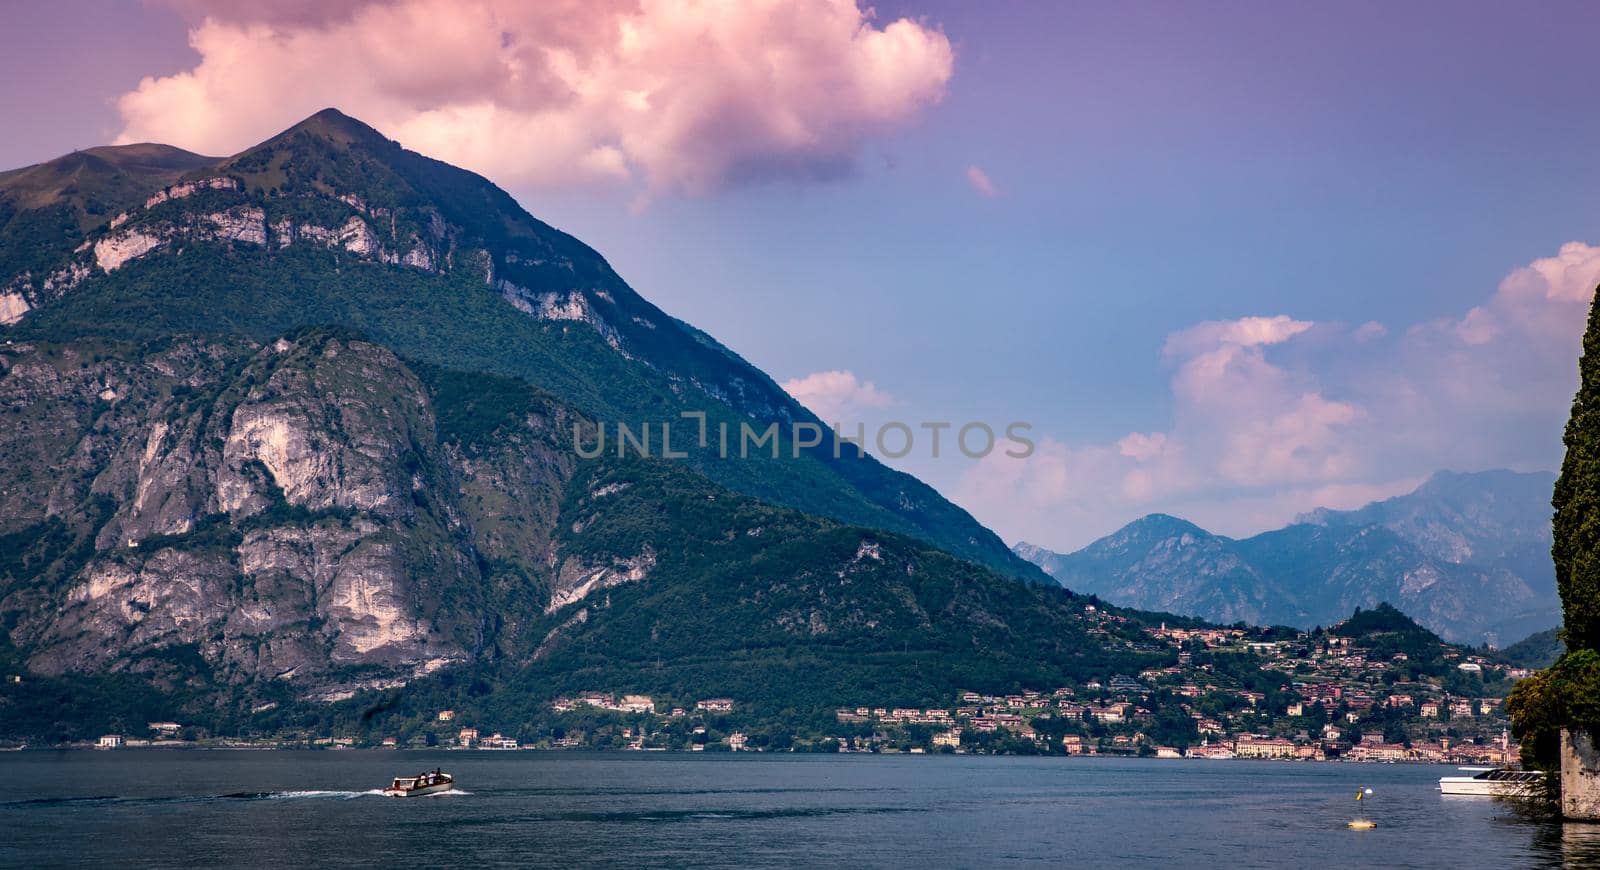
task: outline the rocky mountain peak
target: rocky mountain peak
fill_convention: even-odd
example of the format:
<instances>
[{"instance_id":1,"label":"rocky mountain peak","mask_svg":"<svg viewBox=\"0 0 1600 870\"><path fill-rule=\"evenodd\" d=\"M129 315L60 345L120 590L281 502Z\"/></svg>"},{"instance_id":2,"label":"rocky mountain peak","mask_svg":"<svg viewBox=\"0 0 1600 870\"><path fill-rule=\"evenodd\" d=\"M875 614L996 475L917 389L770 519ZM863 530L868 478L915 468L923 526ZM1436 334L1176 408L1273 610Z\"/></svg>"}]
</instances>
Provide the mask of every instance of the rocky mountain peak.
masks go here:
<instances>
[{"instance_id":1,"label":"rocky mountain peak","mask_svg":"<svg viewBox=\"0 0 1600 870\"><path fill-rule=\"evenodd\" d=\"M1152 513L1133 521L1116 533L1118 537L1147 540L1187 536L1198 539L1216 536L1193 523L1178 517L1161 513Z\"/></svg>"}]
</instances>

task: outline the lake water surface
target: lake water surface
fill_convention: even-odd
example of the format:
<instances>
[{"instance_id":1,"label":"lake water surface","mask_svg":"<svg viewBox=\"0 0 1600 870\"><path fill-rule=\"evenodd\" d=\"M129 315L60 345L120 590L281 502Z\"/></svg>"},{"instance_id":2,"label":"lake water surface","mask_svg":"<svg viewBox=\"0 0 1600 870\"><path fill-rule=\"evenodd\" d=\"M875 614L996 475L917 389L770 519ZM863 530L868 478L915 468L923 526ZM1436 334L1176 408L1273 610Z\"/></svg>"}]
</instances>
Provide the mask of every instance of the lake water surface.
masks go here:
<instances>
[{"instance_id":1,"label":"lake water surface","mask_svg":"<svg viewBox=\"0 0 1600 870\"><path fill-rule=\"evenodd\" d=\"M1431 766L939 756L839 756L630 753L342 751L338 752L140 751L0 753L0 865L21 867L406 866L868 866L975 867L1020 865L1211 867L1600 867L1600 827L1529 822L1489 800L1440 797L1435 782L1451 769ZM394 801L373 793L394 776L436 767L455 773L464 793ZM1375 831L1351 831L1344 826L1358 811L1381 824ZM1364 786L1375 791L1358 809L1353 797Z\"/></svg>"}]
</instances>

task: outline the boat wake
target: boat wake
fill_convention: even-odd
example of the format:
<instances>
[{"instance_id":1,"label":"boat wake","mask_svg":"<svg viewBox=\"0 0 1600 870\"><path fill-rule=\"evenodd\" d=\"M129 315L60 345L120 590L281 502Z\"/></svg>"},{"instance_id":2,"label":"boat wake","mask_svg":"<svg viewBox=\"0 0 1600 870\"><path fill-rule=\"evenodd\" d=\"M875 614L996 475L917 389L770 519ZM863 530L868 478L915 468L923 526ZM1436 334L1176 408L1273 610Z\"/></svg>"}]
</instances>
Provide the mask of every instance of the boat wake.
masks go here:
<instances>
[{"instance_id":1,"label":"boat wake","mask_svg":"<svg viewBox=\"0 0 1600 870\"><path fill-rule=\"evenodd\" d=\"M255 793L228 795L224 797L239 799L280 800L315 799L328 799L347 800L363 797L384 796L384 789L370 789L363 791L308 790ZM472 793L464 790L449 790L420 796L432 798L467 795Z\"/></svg>"},{"instance_id":2,"label":"boat wake","mask_svg":"<svg viewBox=\"0 0 1600 870\"><path fill-rule=\"evenodd\" d=\"M267 792L239 792L219 796L228 800L286 800L309 799L333 799L346 800L366 796L381 795L381 790L374 789L365 791L321 790L298 790Z\"/></svg>"},{"instance_id":3,"label":"boat wake","mask_svg":"<svg viewBox=\"0 0 1600 870\"><path fill-rule=\"evenodd\" d=\"M220 801L350 800L366 797L383 797L383 789L370 789L362 791L334 790L294 790L232 793L207 795L140 797L105 795L96 796L39 798L0 802L0 808L35 808L87 806L127 806ZM422 796L432 798L471 795L467 790L452 790Z\"/></svg>"}]
</instances>

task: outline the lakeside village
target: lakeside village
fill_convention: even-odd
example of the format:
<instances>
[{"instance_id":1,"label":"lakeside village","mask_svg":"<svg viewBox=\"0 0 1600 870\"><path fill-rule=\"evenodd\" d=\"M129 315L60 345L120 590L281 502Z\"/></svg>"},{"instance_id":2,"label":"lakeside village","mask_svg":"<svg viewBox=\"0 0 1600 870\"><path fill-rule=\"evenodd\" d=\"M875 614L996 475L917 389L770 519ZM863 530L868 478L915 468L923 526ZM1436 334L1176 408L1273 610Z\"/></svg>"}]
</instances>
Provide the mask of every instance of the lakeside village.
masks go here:
<instances>
[{"instance_id":1,"label":"lakeside village","mask_svg":"<svg viewBox=\"0 0 1600 870\"><path fill-rule=\"evenodd\" d=\"M1271 632L1233 628L1143 628L1139 651L1177 651L1176 664L1069 686L999 695L963 692L946 707L912 708L868 704L839 710L804 737L773 728L733 699L715 697L672 707L646 695L593 691L556 699L540 727L498 730L449 710L436 711L427 726L407 737L302 736L291 740L208 743L236 747L426 747L489 750L606 748L645 751L783 751L1094 755L1170 758L1328 760L1502 765L1517 760L1518 747L1508 742L1503 700L1509 685L1529 672L1433 639L1396 644L1392 633L1357 639L1323 631L1270 640ZM148 738L106 734L99 747L196 745L180 738L181 724L151 723ZM1125 618L1104 612L1097 617L1112 634Z\"/></svg>"}]
</instances>

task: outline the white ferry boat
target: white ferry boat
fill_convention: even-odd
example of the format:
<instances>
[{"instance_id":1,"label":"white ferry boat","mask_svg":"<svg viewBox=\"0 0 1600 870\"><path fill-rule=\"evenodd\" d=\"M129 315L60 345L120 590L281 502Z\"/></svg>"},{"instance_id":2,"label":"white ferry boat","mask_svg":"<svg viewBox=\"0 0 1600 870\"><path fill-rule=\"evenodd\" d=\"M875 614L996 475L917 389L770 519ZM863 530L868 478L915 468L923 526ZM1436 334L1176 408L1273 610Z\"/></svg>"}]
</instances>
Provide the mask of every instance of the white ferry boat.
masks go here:
<instances>
[{"instance_id":1,"label":"white ferry boat","mask_svg":"<svg viewBox=\"0 0 1600 870\"><path fill-rule=\"evenodd\" d=\"M1469 776L1452 776L1442 777L1439 782L1439 793L1446 795L1513 797L1531 794L1542 784L1544 776L1543 772L1519 770L1503 767L1492 768L1476 767L1463 767L1458 770L1474 774Z\"/></svg>"},{"instance_id":2,"label":"white ferry boat","mask_svg":"<svg viewBox=\"0 0 1600 870\"><path fill-rule=\"evenodd\" d=\"M449 791L455 787L452 775L437 769L433 772L420 774L416 776L395 778L390 787L383 789L383 795L393 797L415 797Z\"/></svg>"}]
</instances>

